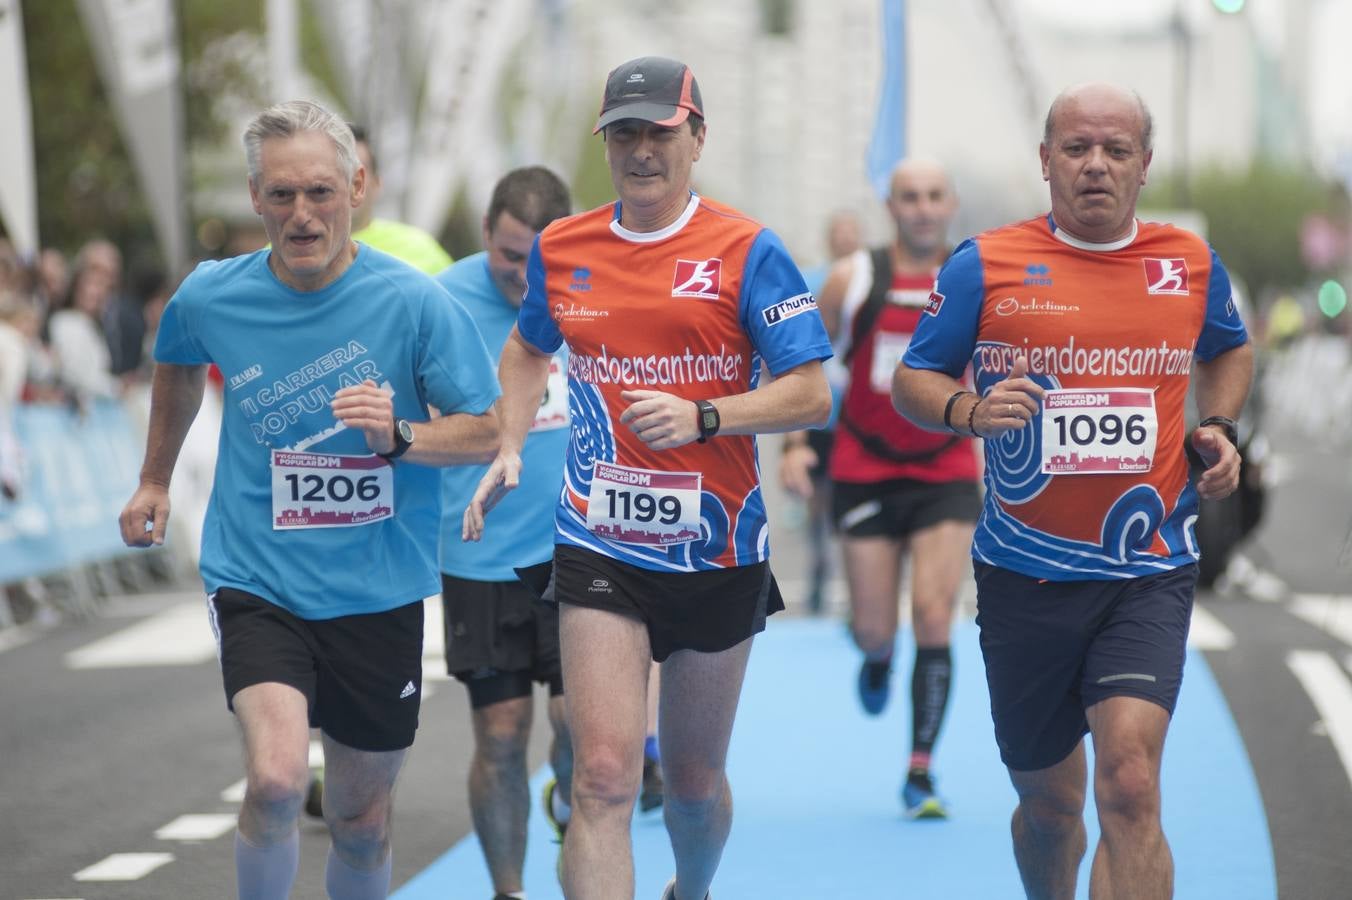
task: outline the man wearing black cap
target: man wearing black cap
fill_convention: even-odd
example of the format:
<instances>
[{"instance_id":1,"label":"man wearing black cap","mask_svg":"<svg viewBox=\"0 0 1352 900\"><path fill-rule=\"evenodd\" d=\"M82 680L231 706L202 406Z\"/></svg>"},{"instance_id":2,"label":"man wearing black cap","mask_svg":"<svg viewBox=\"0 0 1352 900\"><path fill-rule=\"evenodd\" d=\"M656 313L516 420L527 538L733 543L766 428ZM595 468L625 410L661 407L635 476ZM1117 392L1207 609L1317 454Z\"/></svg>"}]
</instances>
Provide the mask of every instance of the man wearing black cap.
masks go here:
<instances>
[{"instance_id":1,"label":"man wearing black cap","mask_svg":"<svg viewBox=\"0 0 1352 900\"><path fill-rule=\"evenodd\" d=\"M832 352L814 300L778 237L743 214L691 192L691 171L706 137L700 91L687 65L648 56L622 64L608 76L598 123L619 202L550 224L535 242L528 265L526 297L500 362L504 444L465 512L464 538L478 540L486 512L524 476L519 452L547 382L550 354L566 341L569 347L569 404L573 419L556 522L553 586L560 607L561 649L575 759L572 815L562 852L565 896L595 900L635 896L629 821L640 782L649 660L663 663L659 731L666 796L664 813L677 867L663 900L706 898L731 826L731 795L725 772L726 753L752 638L783 604L768 565L768 531L753 435L822 425L829 416L830 394L820 364ZM761 384L762 361L775 377Z\"/></svg>"}]
</instances>

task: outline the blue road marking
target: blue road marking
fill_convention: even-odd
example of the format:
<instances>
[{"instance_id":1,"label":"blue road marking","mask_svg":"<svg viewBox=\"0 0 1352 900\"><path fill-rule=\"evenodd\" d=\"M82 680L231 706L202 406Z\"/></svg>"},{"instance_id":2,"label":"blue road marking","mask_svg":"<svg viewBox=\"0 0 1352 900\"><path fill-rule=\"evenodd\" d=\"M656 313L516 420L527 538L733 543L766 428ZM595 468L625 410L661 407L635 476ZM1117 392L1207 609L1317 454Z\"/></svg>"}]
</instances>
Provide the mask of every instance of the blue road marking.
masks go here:
<instances>
[{"instance_id":1,"label":"blue road marking","mask_svg":"<svg viewBox=\"0 0 1352 900\"><path fill-rule=\"evenodd\" d=\"M974 623L962 622L954 631L954 695L936 753L937 787L952 808L950 821L907 821L898 797L909 744L909 669L913 651L908 635L899 648L892 703L880 718L868 718L859 707L854 687L859 658L839 621L781 618L756 640L728 762L736 809L733 830L711 893L720 900L755 898L963 898L1018 897L1022 893L1010 846L1009 819L1016 799L994 746L984 675ZM1182 693L1164 754L1164 821L1176 861L1176 896L1269 900L1276 897L1275 871L1265 816L1254 776L1234 722L1202 654L1190 651ZM487 900L493 895L476 837L470 835L392 895L392 900ZM637 816L633 831L637 900L656 900L674 867L660 815ZM554 874L557 846L537 806L546 771L532 779L532 806L525 881L530 900L555 900L562 896ZM1078 897L1087 898L1089 862L1098 831L1091 803L1088 813L1089 847L1081 872Z\"/></svg>"}]
</instances>

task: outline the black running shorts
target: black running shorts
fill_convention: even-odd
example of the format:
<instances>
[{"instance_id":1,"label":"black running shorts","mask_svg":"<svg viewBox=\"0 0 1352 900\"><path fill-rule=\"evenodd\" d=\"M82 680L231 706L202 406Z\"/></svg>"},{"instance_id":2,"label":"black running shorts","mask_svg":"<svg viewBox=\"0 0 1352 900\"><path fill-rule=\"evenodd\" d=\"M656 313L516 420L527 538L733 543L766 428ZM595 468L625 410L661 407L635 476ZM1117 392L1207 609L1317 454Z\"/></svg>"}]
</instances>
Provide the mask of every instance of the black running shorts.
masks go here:
<instances>
[{"instance_id":1,"label":"black running shorts","mask_svg":"<svg viewBox=\"0 0 1352 900\"><path fill-rule=\"evenodd\" d=\"M310 724L345 746L369 752L393 751L411 746L417 728L422 688L423 603L419 601L381 613L353 615L324 620L305 620L250 593L223 587L209 598L213 628L216 633L228 707L233 711L233 698L243 688L270 681L292 686L306 696Z\"/></svg>"},{"instance_id":2,"label":"black running shorts","mask_svg":"<svg viewBox=\"0 0 1352 900\"><path fill-rule=\"evenodd\" d=\"M640 621L647 626L653 659L660 662L679 649L710 653L724 651L765 630L767 616L784 609L783 598L767 563L696 572L662 572L636 567L579 547L558 544L555 549L554 590L558 602L612 611Z\"/></svg>"},{"instance_id":3,"label":"black running shorts","mask_svg":"<svg viewBox=\"0 0 1352 900\"><path fill-rule=\"evenodd\" d=\"M977 562L978 623L998 747L1005 766L1023 772L1050 767L1068 756L1089 730L1085 710L1110 696L1133 696L1155 703L1172 715L1181 684L1197 571L1195 564L1153 575L1125 580L1056 582L1042 580Z\"/></svg>"},{"instance_id":4,"label":"black running shorts","mask_svg":"<svg viewBox=\"0 0 1352 900\"><path fill-rule=\"evenodd\" d=\"M864 483L833 481L832 504L833 519L839 532L848 537L879 537L902 538L945 521L976 522L981 509L981 499L978 485L975 481L927 482L909 479L897 479L882 482Z\"/></svg>"},{"instance_id":5,"label":"black running shorts","mask_svg":"<svg viewBox=\"0 0 1352 900\"><path fill-rule=\"evenodd\" d=\"M563 693L558 634L558 609L520 581L492 582L460 578L442 573L442 593L447 672L468 687L473 708L531 695L533 682L548 683L552 697Z\"/></svg>"}]
</instances>

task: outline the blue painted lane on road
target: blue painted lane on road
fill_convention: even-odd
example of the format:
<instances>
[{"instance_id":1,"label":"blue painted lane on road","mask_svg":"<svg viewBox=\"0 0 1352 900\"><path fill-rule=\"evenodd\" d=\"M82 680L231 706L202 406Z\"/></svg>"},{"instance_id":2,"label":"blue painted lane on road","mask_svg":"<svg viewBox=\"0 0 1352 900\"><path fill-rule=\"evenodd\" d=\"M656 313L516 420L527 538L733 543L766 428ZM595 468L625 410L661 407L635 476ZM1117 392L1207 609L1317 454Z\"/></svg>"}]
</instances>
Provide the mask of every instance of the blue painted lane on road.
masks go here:
<instances>
[{"instance_id":1,"label":"blue painted lane on road","mask_svg":"<svg viewBox=\"0 0 1352 900\"><path fill-rule=\"evenodd\" d=\"M994 746L984 675L974 624L966 621L955 628L953 698L936 755L937 785L952 807L948 822L904 820L898 797L909 744L909 637L900 648L891 704L882 716L870 719L860 709L853 690L859 659L839 621L782 618L757 640L743 694L729 762L736 809L734 827L712 893L718 900L860 898L980 898L1021 896L1008 830L1015 797ZM1269 900L1276 897L1275 875L1265 816L1254 777L1232 717L1201 653L1190 652L1182 694L1164 755L1165 826L1176 860L1176 896ZM392 900L488 900L493 893L476 839L471 835L394 893ZM638 900L658 897L674 866L659 814L636 817L633 833ZM546 771L535 776L525 884L531 900L555 900L562 896L554 875L557 848L537 806ZM1088 897L1088 866L1098 829L1091 804L1088 814L1090 849L1081 870L1079 897Z\"/></svg>"}]
</instances>

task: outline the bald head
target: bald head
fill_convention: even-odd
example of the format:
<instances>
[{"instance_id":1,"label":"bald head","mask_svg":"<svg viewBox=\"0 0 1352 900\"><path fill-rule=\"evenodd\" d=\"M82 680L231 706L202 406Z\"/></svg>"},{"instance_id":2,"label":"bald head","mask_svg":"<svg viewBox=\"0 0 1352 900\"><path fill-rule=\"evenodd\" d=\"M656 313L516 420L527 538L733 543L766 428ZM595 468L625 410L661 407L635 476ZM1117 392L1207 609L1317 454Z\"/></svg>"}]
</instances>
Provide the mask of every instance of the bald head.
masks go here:
<instances>
[{"instance_id":1,"label":"bald head","mask_svg":"<svg viewBox=\"0 0 1352 900\"><path fill-rule=\"evenodd\" d=\"M921 159L907 159L897 164L893 171L887 205L896 226L898 248L904 259L921 267L939 264L946 249L947 231L957 208L956 196L946 169L937 162Z\"/></svg>"},{"instance_id":2,"label":"bald head","mask_svg":"<svg viewBox=\"0 0 1352 900\"><path fill-rule=\"evenodd\" d=\"M1141 149L1148 154L1153 148L1153 118L1143 99L1134 91L1110 83L1095 82L1073 86L1061 92L1050 105L1044 124L1043 144L1051 144L1059 122L1065 115L1099 117L1123 117L1134 118Z\"/></svg>"}]
</instances>

